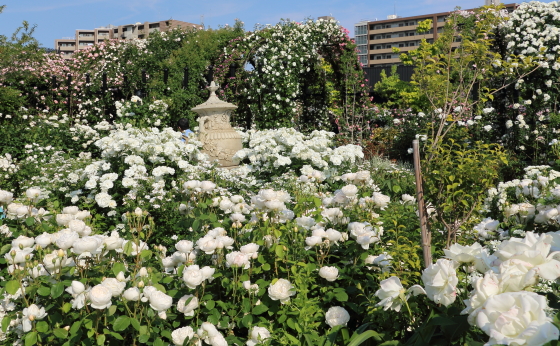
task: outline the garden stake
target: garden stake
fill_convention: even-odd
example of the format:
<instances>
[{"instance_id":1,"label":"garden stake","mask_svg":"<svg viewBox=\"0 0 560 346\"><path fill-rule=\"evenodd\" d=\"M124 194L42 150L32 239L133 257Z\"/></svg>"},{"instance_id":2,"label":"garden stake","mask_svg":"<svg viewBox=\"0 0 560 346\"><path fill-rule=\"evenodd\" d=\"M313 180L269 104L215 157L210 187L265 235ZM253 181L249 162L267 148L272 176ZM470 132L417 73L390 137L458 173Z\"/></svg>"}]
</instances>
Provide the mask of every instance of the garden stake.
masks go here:
<instances>
[{"instance_id":1,"label":"garden stake","mask_svg":"<svg viewBox=\"0 0 560 346\"><path fill-rule=\"evenodd\" d=\"M426 269L432 263L431 250L431 233L428 228L427 223L427 219L425 205L423 195L423 189L420 162L419 146L419 142L417 139L413 141L413 156L415 176L416 188L418 205L420 225L422 242L423 256Z\"/></svg>"}]
</instances>

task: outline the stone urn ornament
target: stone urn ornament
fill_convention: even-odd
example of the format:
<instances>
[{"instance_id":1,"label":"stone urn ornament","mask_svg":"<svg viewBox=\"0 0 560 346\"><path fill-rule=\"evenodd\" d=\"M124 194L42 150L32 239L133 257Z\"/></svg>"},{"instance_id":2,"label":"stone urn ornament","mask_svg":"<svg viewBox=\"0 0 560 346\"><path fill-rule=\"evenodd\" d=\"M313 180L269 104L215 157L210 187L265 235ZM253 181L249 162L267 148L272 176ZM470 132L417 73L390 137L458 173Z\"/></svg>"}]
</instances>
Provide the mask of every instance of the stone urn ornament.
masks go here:
<instances>
[{"instance_id":1,"label":"stone urn ornament","mask_svg":"<svg viewBox=\"0 0 560 346\"><path fill-rule=\"evenodd\" d=\"M215 93L219 88L213 80L207 88L210 92L209 100L193 108L192 111L196 112L199 116L199 139L203 144L202 152L208 155L211 161L217 161L221 167L230 167L237 166L238 163L233 161L233 157L237 151L243 149L242 138L230 124L230 114L237 106L219 99Z\"/></svg>"}]
</instances>

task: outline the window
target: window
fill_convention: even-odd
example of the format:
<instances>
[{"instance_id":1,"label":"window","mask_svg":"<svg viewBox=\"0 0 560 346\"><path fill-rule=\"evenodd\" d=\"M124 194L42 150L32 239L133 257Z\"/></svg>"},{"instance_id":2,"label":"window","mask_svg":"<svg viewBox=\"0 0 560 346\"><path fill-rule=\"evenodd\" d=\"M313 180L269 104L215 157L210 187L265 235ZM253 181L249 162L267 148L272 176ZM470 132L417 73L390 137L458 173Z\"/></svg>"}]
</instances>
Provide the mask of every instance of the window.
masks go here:
<instances>
[{"instance_id":1,"label":"window","mask_svg":"<svg viewBox=\"0 0 560 346\"><path fill-rule=\"evenodd\" d=\"M144 29L144 25L139 25L138 28L138 30L143 30Z\"/></svg>"},{"instance_id":2,"label":"window","mask_svg":"<svg viewBox=\"0 0 560 346\"><path fill-rule=\"evenodd\" d=\"M381 29L381 25L376 25L378 26L375 26L376 31L377 29Z\"/></svg>"},{"instance_id":3,"label":"window","mask_svg":"<svg viewBox=\"0 0 560 346\"><path fill-rule=\"evenodd\" d=\"M402 43L398 45L400 46L398 47L403 47L406 45Z\"/></svg>"},{"instance_id":4,"label":"window","mask_svg":"<svg viewBox=\"0 0 560 346\"><path fill-rule=\"evenodd\" d=\"M382 57L383 56L379 55L377 56L376 57L377 61L378 60L382 59Z\"/></svg>"},{"instance_id":5,"label":"window","mask_svg":"<svg viewBox=\"0 0 560 346\"><path fill-rule=\"evenodd\" d=\"M380 45L376 46L375 50L376 49L382 49L382 47L383 46Z\"/></svg>"},{"instance_id":6,"label":"window","mask_svg":"<svg viewBox=\"0 0 560 346\"><path fill-rule=\"evenodd\" d=\"M411 42L407 45L412 46L416 46L416 43L415 42Z\"/></svg>"},{"instance_id":7,"label":"window","mask_svg":"<svg viewBox=\"0 0 560 346\"><path fill-rule=\"evenodd\" d=\"M385 25L385 28L391 28L391 26L392 25L389 24Z\"/></svg>"},{"instance_id":8,"label":"window","mask_svg":"<svg viewBox=\"0 0 560 346\"><path fill-rule=\"evenodd\" d=\"M380 39L383 37L381 35L377 35L376 37L375 35L375 39Z\"/></svg>"},{"instance_id":9,"label":"window","mask_svg":"<svg viewBox=\"0 0 560 346\"><path fill-rule=\"evenodd\" d=\"M384 47L387 49L389 49L393 47L389 44Z\"/></svg>"},{"instance_id":10,"label":"window","mask_svg":"<svg viewBox=\"0 0 560 346\"><path fill-rule=\"evenodd\" d=\"M138 39L144 39L144 35L138 35Z\"/></svg>"},{"instance_id":11,"label":"window","mask_svg":"<svg viewBox=\"0 0 560 346\"><path fill-rule=\"evenodd\" d=\"M114 29L113 31L114 33L118 33L118 29Z\"/></svg>"},{"instance_id":12,"label":"window","mask_svg":"<svg viewBox=\"0 0 560 346\"><path fill-rule=\"evenodd\" d=\"M122 31L124 32L128 31L128 28L125 27L125 29L124 27Z\"/></svg>"},{"instance_id":13,"label":"window","mask_svg":"<svg viewBox=\"0 0 560 346\"><path fill-rule=\"evenodd\" d=\"M400 24L397 26L402 27L405 25L403 23L398 23Z\"/></svg>"},{"instance_id":14,"label":"window","mask_svg":"<svg viewBox=\"0 0 560 346\"><path fill-rule=\"evenodd\" d=\"M404 33L400 33L399 36L400 37L404 37Z\"/></svg>"},{"instance_id":15,"label":"window","mask_svg":"<svg viewBox=\"0 0 560 346\"><path fill-rule=\"evenodd\" d=\"M154 24L149 24L149 28L151 29L155 28L159 28L159 23L152 23Z\"/></svg>"}]
</instances>

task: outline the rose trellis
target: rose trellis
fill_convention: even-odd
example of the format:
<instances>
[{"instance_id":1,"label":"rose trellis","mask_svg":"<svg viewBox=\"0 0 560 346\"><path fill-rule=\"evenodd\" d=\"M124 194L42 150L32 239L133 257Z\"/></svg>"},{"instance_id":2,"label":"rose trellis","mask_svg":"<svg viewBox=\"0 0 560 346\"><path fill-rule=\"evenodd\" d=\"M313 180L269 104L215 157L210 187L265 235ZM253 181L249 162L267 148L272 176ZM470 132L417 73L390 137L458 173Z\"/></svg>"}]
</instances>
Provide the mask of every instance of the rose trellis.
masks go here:
<instances>
[{"instance_id":1,"label":"rose trellis","mask_svg":"<svg viewBox=\"0 0 560 346\"><path fill-rule=\"evenodd\" d=\"M286 21L273 26L265 26L253 32L248 32L244 37L233 40L224 52L215 67L215 76L218 82L225 86L224 91L226 97L239 106L236 122L246 126L254 124L261 128L274 128L295 125L303 129L309 124L330 130L337 121L327 111L344 95L348 93L365 95L367 91L358 61L353 40L348 35L348 31L339 25L335 20L320 20L314 21L296 22ZM359 102L363 103L367 98L359 96ZM230 66L244 67L235 69ZM355 89L356 84L360 90Z\"/></svg>"}]
</instances>

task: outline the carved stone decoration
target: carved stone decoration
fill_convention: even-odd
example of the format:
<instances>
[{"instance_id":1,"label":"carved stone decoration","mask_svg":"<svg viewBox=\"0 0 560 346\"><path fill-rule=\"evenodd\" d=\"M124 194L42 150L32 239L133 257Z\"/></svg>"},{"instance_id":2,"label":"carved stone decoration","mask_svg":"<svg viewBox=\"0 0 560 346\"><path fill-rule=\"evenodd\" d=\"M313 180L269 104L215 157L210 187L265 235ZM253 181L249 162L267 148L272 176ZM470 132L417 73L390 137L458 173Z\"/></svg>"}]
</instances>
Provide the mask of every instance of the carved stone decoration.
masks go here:
<instances>
[{"instance_id":1,"label":"carved stone decoration","mask_svg":"<svg viewBox=\"0 0 560 346\"><path fill-rule=\"evenodd\" d=\"M220 100L215 93L219 88L213 80L207 89L210 90L210 95L207 101L191 109L199 115L199 139L203 144L202 152L207 154L212 161L217 160L222 167L230 167L238 165L231 159L235 153L243 148L241 136L233 128L230 123L230 114L237 106Z\"/></svg>"}]
</instances>

